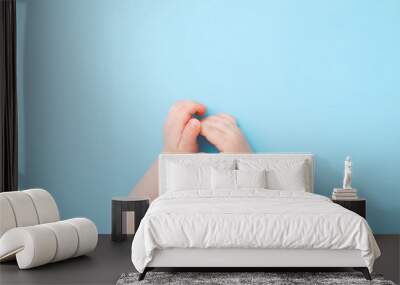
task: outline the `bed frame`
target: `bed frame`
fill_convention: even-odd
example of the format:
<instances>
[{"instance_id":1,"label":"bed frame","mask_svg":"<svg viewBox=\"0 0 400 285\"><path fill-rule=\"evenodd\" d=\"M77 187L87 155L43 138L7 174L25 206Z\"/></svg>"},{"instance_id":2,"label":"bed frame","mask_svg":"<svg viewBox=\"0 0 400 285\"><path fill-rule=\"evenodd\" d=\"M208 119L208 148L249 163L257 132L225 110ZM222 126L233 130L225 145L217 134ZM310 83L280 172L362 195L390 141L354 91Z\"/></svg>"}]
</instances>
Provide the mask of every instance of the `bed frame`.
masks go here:
<instances>
[{"instance_id":1,"label":"bed frame","mask_svg":"<svg viewBox=\"0 0 400 285\"><path fill-rule=\"evenodd\" d=\"M298 269L309 269L312 271L318 269L352 268L363 273L364 277L368 280L372 279L359 250L340 250L318 249L260 249L234 248L218 249L212 248L208 249L186 248L169 248L155 251L153 259L139 276L139 280L143 280L147 272L154 269L166 268L171 269L171 268L187 270L188 269L204 269L213 271L217 271L222 268L229 271L261 271L284 268L287 271ZM299 154L162 154L159 158L159 194L166 192L166 180L167 162L169 161L186 159L191 160L203 159L208 161L221 159L228 160L234 160L242 158L248 158L274 160L279 159L300 160L304 160L308 167L306 191L313 192L314 188L314 159L312 154L304 153Z\"/></svg>"}]
</instances>

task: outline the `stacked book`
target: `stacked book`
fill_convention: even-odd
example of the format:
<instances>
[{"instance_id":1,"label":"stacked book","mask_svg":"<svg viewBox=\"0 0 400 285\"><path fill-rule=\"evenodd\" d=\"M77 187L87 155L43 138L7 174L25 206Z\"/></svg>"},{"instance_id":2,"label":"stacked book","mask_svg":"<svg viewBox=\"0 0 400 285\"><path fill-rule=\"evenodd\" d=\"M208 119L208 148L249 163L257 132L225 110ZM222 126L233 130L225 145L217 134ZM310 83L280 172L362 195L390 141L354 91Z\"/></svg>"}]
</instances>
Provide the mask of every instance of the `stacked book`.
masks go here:
<instances>
[{"instance_id":1,"label":"stacked book","mask_svg":"<svg viewBox=\"0 0 400 285\"><path fill-rule=\"evenodd\" d=\"M354 188L350 189L334 188L333 194L332 195L332 199L339 200L354 200L358 199L357 193L357 189Z\"/></svg>"}]
</instances>

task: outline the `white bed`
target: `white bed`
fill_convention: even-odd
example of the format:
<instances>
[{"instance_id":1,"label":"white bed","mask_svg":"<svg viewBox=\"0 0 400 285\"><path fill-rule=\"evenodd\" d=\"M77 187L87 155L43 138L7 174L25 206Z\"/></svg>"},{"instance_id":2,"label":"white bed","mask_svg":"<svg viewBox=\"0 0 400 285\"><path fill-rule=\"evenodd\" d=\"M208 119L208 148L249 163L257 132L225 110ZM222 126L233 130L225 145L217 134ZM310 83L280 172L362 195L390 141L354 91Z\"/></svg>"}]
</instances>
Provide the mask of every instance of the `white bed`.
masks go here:
<instances>
[{"instance_id":1,"label":"white bed","mask_svg":"<svg viewBox=\"0 0 400 285\"><path fill-rule=\"evenodd\" d=\"M160 197L153 202L141 223L135 236L132 246L132 262L143 278L147 270L158 267L252 267L352 267L361 269L367 279L380 252L368 224L362 217L333 203L327 198L313 193L314 181L314 162L312 154L164 154L159 156L159 187ZM215 180L218 174L209 174L209 168L222 169L223 174L237 168L244 173L254 173L261 169L266 169L267 184L264 188L238 187L216 187ZM192 178L186 169L202 168ZM183 173L177 176L176 167ZM235 174L235 184L240 174ZM189 188L186 183L192 184Z\"/></svg>"}]
</instances>

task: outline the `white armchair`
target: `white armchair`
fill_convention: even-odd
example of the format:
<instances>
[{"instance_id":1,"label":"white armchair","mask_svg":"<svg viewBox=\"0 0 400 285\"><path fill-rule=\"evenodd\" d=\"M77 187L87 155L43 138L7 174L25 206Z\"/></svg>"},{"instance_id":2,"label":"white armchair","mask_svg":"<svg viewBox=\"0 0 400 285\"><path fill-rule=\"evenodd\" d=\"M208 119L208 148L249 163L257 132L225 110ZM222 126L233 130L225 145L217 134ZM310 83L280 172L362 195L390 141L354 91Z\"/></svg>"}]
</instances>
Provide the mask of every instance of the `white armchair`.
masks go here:
<instances>
[{"instance_id":1,"label":"white armchair","mask_svg":"<svg viewBox=\"0 0 400 285\"><path fill-rule=\"evenodd\" d=\"M46 190L40 189L29 189L31 190L7 192L0 193L0 262L16 258L18 265L20 269L26 269L83 255L95 249L97 244L98 234L96 226L91 220L84 218L77 218L61 221L60 220L58 208L52 196Z\"/></svg>"}]
</instances>

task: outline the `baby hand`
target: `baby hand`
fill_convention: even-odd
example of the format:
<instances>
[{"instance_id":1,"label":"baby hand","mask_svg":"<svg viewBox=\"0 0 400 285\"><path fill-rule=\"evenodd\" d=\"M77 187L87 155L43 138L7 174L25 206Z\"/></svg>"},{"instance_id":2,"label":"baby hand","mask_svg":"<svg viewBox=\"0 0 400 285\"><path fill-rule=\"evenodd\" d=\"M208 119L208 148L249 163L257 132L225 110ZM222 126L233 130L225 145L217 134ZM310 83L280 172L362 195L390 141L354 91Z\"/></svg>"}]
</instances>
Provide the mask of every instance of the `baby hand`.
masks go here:
<instances>
[{"instance_id":1,"label":"baby hand","mask_svg":"<svg viewBox=\"0 0 400 285\"><path fill-rule=\"evenodd\" d=\"M243 134L237 125L235 119L231 116L227 114L220 114L207 117L201 121L201 134L211 143L216 146L219 151L227 153L251 153L252 151Z\"/></svg>"},{"instance_id":2,"label":"baby hand","mask_svg":"<svg viewBox=\"0 0 400 285\"><path fill-rule=\"evenodd\" d=\"M195 115L204 115L206 111L206 107L199 103L185 100L176 102L171 108L168 114L164 127L164 152L173 153L189 153L198 152L197 138L201 130L200 121L192 116Z\"/></svg>"}]
</instances>

